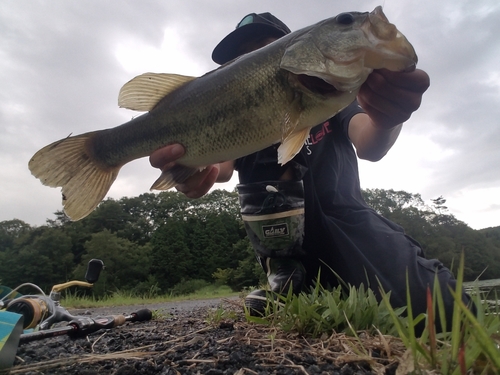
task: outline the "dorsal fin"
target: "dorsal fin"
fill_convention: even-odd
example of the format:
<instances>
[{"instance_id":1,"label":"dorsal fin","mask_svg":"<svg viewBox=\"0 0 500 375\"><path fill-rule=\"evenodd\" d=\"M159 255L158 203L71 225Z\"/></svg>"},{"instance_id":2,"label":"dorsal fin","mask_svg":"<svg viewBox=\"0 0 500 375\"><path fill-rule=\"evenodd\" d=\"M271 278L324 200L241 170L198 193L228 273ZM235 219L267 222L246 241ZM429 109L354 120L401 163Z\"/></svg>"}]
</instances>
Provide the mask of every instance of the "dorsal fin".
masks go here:
<instances>
[{"instance_id":1,"label":"dorsal fin","mask_svg":"<svg viewBox=\"0 0 500 375\"><path fill-rule=\"evenodd\" d=\"M118 106L129 109L140 111L150 111L164 97L169 93L180 87L186 83L198 78L196 77L175 74L159 73L145 73L132 79L123 86L120 91L118 101Z\"/></svg>"}]
</instances>

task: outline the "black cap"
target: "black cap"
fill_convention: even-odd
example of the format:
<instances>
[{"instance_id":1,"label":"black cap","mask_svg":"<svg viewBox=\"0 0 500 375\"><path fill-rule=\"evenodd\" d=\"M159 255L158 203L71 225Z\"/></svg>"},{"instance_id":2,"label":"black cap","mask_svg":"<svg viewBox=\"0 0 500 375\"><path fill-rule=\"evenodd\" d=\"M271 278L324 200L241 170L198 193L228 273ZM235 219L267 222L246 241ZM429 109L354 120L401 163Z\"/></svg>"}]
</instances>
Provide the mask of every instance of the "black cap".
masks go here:
<instances>
[{"instance_id":1,"label":"black cap","mask_svg":"<svg viewBox=\"0 0 500 375\"><path fill-rule=\"evenodd\" d=\"M213 51L212 56L213 61L219 64L223 64L239 56L240 54L240 46L249 41L263 37L275 37L279 38L291 32L289 28L281 21L270 13L251 13L243 18L237 25L235 30L229 34L217 45Z\"/></svg>"}]
</instances>

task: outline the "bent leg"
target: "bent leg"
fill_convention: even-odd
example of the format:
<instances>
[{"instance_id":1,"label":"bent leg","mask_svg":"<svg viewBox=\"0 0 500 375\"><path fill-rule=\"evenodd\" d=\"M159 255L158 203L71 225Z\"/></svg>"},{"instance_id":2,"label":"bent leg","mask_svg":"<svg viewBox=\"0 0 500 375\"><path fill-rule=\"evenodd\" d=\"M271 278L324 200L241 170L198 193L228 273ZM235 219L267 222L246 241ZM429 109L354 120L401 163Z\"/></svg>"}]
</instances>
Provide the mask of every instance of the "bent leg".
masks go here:
<instances>
[{"instance_id":1,"label":"bent leg","mask_svg":"<svg viewBox=\"0 0 500 375\"><path fill-rule=\"evenodd\" d=\"M380 287L386 292L391 292L390 300L393 307L407 306L407 284L410 292L412 309L415 316L426 311L427 306L426 297L428 288L433 292L436 279L439 284L445 307L446 327L437 327L446 329L451 324L454 302L450 289L456 290L456 281L451 272L438 260L425 258L422 250L416 241L404 234L402 228L377 214L373 210L347 211L337 214L342 217L324 215L322 228L327 228L327 232L320 233L321 243L308 234L316 229L307 227L306 232L308 240L304 246L309 253L315 251L317 257L321 259L326 266L322 266L322 283L336 284L335 275L328 270L328 266L346 283L356 286L364 284L372 289L379 298L381 298ZM470 297L462 290L462 298L465 304L470 304ZM309 274L315 265L306 262L305 266ZM435 320L439 324L439 317Z\"/></svg>"},{"instance_id":2,"label":"bent leg","mask_svg":"<svg viewBox=\"0 0 500 375\"><path fill-rule=\"evenodd\" d=\"M245 184L238 184L238 191L242 217L246 231L259 262L266 273L271 291L280 294L287 294L291 288L294 294L298 294L302 289L305 276L305 271L301 263L297 258L303 253L302 246L304 234L304 209L303 186L302 181L264 181L259 183ZM267 304L266 297L266 291L257 289L248 295L245 299L245 304L252 315L263 315Z\"/></svg>"}]
</instances>

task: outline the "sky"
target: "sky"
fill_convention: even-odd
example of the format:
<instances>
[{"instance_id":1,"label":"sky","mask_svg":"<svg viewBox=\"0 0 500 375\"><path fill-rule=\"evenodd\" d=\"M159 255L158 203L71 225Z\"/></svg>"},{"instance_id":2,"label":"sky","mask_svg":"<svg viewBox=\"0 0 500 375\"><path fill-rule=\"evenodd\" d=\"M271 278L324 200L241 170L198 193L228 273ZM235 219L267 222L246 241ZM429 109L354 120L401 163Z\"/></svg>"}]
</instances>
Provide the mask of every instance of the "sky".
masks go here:
<instances>
[{"instance_id":1,"label":"sky","mask_svg":"<svg viewBox=\"0 0 500 375\"><path fill-rule=\"evenodd\" d=\"M397 142L385 158L375 163L360 161L361 188L395 189L421 195L425 202L443 195L450 213L475 229L500 226L500 4L497 0L420 0L352 0L348 1L302 0L273 1L199 0L174 1L148 0L75 0L5 0L0 3L0 221L18 219L34 226L42 225L62 208L60 189L46 187L29 173L28 161L37 150L52 142L67 136L117 126L131 119L137 113L117 107L117 97L121 86L135 76L147 72L175 73L198 76L218 67L211 59L212 48L248 13L272 12L294 31L346 11L370 11L381 4L387 16L412 43L419 58L418 67L430 75L431 86L424 95L421 107L405 124ZM126 164L107 196L117 199L136 196L146 192L159 175L159 171L151 167L147 158ZM215 186L232 190L237 182L236 173L231 182Z\"/></svg>"}]
</instances>

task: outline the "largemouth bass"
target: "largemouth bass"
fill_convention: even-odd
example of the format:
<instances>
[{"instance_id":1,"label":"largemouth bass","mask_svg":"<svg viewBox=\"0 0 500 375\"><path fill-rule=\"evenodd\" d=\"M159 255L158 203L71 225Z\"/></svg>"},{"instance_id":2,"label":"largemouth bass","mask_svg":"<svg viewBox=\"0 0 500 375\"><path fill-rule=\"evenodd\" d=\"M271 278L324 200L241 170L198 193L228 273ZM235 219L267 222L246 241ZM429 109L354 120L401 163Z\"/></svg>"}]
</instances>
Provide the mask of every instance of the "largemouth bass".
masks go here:
<instances>
[{"instance_id":1,"label":"largemouth bass","mask_svg":"<svg viewBox=\"0 0 500 375\"><path fill-rule=\"evenodd\" d=\"M300 151L312 127L328 119L354 101L360 87L372 70L384 68L394 71L407 71L415 69L417 57L410 43L385 16L380 6L372 12L354 12L344 13L291 33L260 49L240 57L198 78L171 74L146 73L135 78L124 85L119 94L119 106L148 112L118 127L65 138L46 146L35 154L28 164L32 174L48 186L62 188L64 210L70 219L79 220L92 212L105 196L123 165L135 159L147 156L163 146L174 143L182 143L186 152L174 168L160 176L150 189L166 190L184 181L197 171L211 164L235 159L281 142L278 152L278 163L285 164Z\"/></svg>"}]
</instances>

